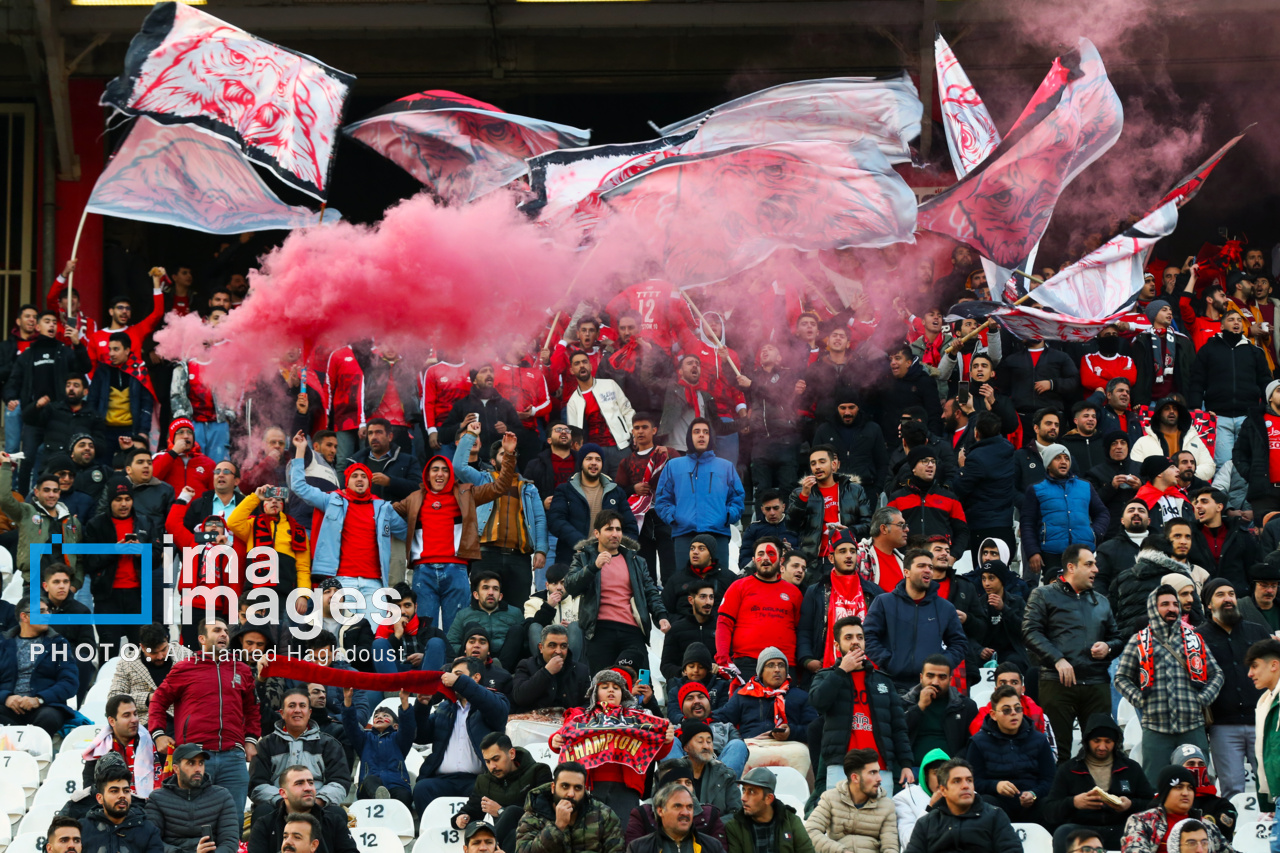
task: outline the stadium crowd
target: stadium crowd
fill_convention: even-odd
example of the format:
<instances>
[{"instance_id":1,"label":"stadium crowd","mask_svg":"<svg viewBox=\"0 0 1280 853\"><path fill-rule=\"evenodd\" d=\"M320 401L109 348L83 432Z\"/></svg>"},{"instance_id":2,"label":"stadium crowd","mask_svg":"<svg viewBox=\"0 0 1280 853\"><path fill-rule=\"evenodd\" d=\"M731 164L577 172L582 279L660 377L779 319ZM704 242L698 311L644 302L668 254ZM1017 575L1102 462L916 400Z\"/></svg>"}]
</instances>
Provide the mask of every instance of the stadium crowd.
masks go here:
<instances>
[{"instance_id":1,"label":"stadium crowd","mask_svg":"<svg viewBox=\"0 0 1280 853\"><path fill-rule=\"evenodd\" d=\"M420 817L437 798L467 797L451 823L467 853L789 853L1009 851L1051 834L1058 853L1229 851L1243 818L1231 799L1255 787L1265 814L1280 774L1280 387L1272 273L1262 250L1152 267L1130 317L1084 344L1045 342L945 317L947 306L986 291L974 254L959 246L946 270L921 269L921 287L881 312L863 297L839 311L796 284L773 285L767 310L734 328L730 316L695 310L672 285L652 279L557 315L531 340L496 331L485 356L438 353L418 364L373 338L305 358L296 350L233 398L201 381L216 350L181 364L158 359L151 338L167 312L198 312L214 325L251 295L243 270L215 283L159 270L147 315L122 296L99 325L60 277L46 310L24 305L0 351L5 453L0 456L0 538L25 589L18 606L0 602L0 725L34 725L56 736L78 724L101 665L132 647L111 671L102 731L84 752L83 783L46 832L48 853L235 853L355 853L344 805L354 798L400 800ZM259 626L209 589L316 590ZM31 584L43 614L139 614L149 588L153 625L48 625L32 618ZM437 693L371 690L361 675L441 672ZM331 684L269 676L263 663L279 654L325 665ZM233 570L254 548L273 551L280 571L264 579ZM190 553L193 571L165 583L164 537ZM808 802L782 798L783 767L805 777ZM393 625L372 621L377 590L401 608ZM171 595L199 614L182 625L161 615ZM126 553L64 554L77 543L138 546ZM535 759L535 731L559 763Z\"/></svg>"}]
</instances>

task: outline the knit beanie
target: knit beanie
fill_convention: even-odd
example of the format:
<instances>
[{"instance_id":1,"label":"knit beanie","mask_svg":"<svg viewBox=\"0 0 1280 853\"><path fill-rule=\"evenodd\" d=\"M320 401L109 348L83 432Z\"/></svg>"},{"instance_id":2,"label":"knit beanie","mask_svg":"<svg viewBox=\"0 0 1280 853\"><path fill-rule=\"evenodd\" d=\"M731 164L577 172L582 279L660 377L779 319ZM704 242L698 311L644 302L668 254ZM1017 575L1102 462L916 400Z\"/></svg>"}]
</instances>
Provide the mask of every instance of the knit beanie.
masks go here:
<instances>
[{"instance_id":1,"label":"knit beanie","mask_svg":"<svg viewBox=\"0 0 1280 853\"><path fill-rule=\"evenodd\" d=\"M695 681L689 681L682 685L678 691L678 706L682 707L685 699L690 693L696 692L700 692L710 698L708 689L702 683Z\"/></svg>"},{"instance_id":2,"label":"knit beanie","mask_svg":"<svg viewBox=\"0 0 1280 853\"><path fill-rule=\"evenodd\" d=\"M1280 380L1273 380L1266 386L1266 390L1264 398L1264 403L1269 404L1273 393L1280 385Z\"/></svg>"},{"instance_id":3,"label":"knit beanie","mask_svg":"<svg viewBox=\"0 0 1280 853\"><path fill-rule=\"evenodd\" d=\"M1040 453L1043 465L1047 468L1054 459L1061 455L1066 454L1070 459L1071 453L1063 444L1054 443L1040 449Z\"/></svg>"},{"instance_id":4,"label":"knit beanie","mask_svg":"<svg viewBox=\"0 0 1280 853\"><path fill-rule=\"evenodd\" d=\"M712 668L713 660L711 652L702 642L694 642L687 647L682 657L681 664L681 668L691 663L697 663L702 665L709 673Z\"/></svg>"},{"instance_id":5,"label":"knit beanie","mask_svg":"<svg viewBox=\"0 0 1280 853\"><path fill-rule=\"evenodd\" d=\"M680 723L680 732L679 737L682 747L686 747L691 739L700 733L712 734L710 727L703 722L686 719Z\"/></svg>"},{"instance_id":6,"label":"knit beanie","mask_svg":"<svg viewBox=\"0 0 1280 853\"><path fill-rule=\"evenodd\" d=\"M675 759L664 762L658 766L654 778L654 791L668 783L681 779L692 779L694 775L692 770L691 763L686 759Z\"/></svg>"},{"instance_id":7,"label":"knit beanie","mask_svg":"<svg viewBox=\"0 0 1280 853\"><path fill-rule=\"evenodd\" d=\"M712 560L714 563L714 558L717 548L717 542L714 536L705 533L696 535L690 540L690 544L697 543L703 544L712 555Z\"/></svg>"},{"instance_id":8,"label":"knit beanie","mask_svg":"<svg viewBox=\"0 0 1280 853\"><path fill-rule=\"evenodd\" d=\"M1216 577L1210 579L1204 583L1200 593L1200 597L1206 608L1211 600L1214 592L1218 589L1224 587L1233 587L1232 582L1222 577Z\"/></svg>"},{"instance_id":9,"label":"knit beanie","mask_svg":"<svg viewBox=\"0 0 1280 853\"><path fill-rule=\"evenodd\" d=\"M592 443L584 443L578 452L576 459L578 470L581 471L583 462L588 454L593 452L599 455L603 462L604 456L602 449L598 444Z\"/></svg>"},{"instance_id":10,"label":"knit beanie","mask_svg":"<svg viewBox=\"0 0 1280 853\"><path fill-rule=\"evenodd\" d=\"M1139 475L1144 484L1151 482L1159 475L1169 468L1172 464L1168 458L1160 455L1154 455L1146 457L1141 463Z\"/></svg>"},{"instance_id":11,"label":"knit beanie","mask_svg":"<svg viewBox=\"0 0 1280 853\"><path fill-rule=\"evenodd\" d=\"M1176 572L1170 572L1161 577L1160 581L1161 585L1167 585L1179 592L1188 585L1193 585L1194 581L1187 575Z\"/></svg>"},{"instance_id":12,"label":"knit beanie","mask_svg":"<svg viewBox=\"0 0 1280 853\"><path fill-rule=\"evenodd\" d=\"M66 453L54 453L43 461L43 473L54 473L62 471L75 471L73 460L70 455Z\"/></svg>"},{"instance_id":13,"label":"knit beanie","mask_svg":"<svg viewBox=\"0 0 1280 853\"><path fill-rule=\"evenodd\" d=\"M1150 322L1154 323L1157 315L1162 308L1171 308L1170 304L1166 301L1162 299L1155 299L1148 304L1144 312L1145 315Z\"/></svg>"},{"instance_id":14,"label":"knit beanie","mask_svg":"<svg viewBox=\"0 0 1280 853\"><path fill-rule=\"evenodd\" d=\"M937 459L937 453L929 445L923 445L913 448L907 455L906 460L908 470L913 470L916 464L926 459Z\"/></svg>"},{"instance_id":15,"label":"knit beanie","mask_svg":"<svg viewBox=\"0 0 1280 853\"><path fill-rule=\"evenodd\" d=\"M1197 784L1197 779L1191 770L1180 765L1171 765L1163 768L1159 771L1155 787L1155 798L1157 807L1162 808L1169 790L1178 785L1184 783L1189 784L1194 788Z\"/></svg>"},{"instance_id":16,"label":"knit beanie","mask_svg":"<svg viewBox=\"0 0 1280 853\"><path fill-rule=\"evenodd\" d=\"M758 657L756 671L757 677L762 677L765 666L770 660L777 659L783 660L784 664L788 662L784 653L776 647L771 646L763 650Z\"/></svg>"},{"instance_id":17,"label":"knit beanie","mask_svg":"<svg viewBox=\"0 0 1280 853\"><path fill-rule=\"evenodd\" d=\"M1186 762L1193 759L1198 759L1208 764L1208 759L1202 749L1191 743L1185 743L1175 748L1171 755L1170 763L1181 766L1185 766Z\"/></svg>"}]
</instances>

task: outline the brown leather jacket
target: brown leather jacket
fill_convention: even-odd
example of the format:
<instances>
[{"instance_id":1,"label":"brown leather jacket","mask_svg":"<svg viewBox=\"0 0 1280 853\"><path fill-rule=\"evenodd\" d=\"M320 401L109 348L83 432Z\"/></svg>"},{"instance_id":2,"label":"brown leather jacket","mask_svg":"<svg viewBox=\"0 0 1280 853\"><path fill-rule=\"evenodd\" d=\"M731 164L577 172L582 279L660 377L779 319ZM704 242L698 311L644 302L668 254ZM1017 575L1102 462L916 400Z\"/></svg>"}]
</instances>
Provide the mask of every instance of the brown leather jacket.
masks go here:
<instances>
[{"instance_id":1,"label":"brown leather jacket","mask_svg":"<svg viewBox=\"0 0 1280 853\"><path fill-rule=\"evenodd\" d=\"M426 481L426 470L435 458L444 459L450 466L450 480L448 484L458 505L462 521L462 530L457 549L457 557L470 561L479 560L481 556L476 511L477 505L492 501L506 493L516 481L516 453L504 454L504 460L497 479L483 485L477 486L458 482L453 473L452 463L443 456L432 457L423 471L423 486L401 501L394 504L393 508L407 520L406 545L406 558L411 571L414 564L412 551L420 510L427 494Z\"/></svg>"}]
</instances>

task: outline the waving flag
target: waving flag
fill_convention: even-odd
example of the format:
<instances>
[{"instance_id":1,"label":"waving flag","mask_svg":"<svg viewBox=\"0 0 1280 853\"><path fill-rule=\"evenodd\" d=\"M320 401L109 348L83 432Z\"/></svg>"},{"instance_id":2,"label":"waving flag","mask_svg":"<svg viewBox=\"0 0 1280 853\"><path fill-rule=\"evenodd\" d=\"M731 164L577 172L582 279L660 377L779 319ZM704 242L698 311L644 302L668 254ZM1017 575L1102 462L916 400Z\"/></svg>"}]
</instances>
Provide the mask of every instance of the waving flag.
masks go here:
<instances>
[{"instance_id":1,"label":"waving flag","mask_svg":"<svg viewBox=\"0 0 1280 853\"><path fill-rule=\"evenodd\" d=\"M190 123L228 139L249 158L271 169L281 180L323 201L327 192L329 173L343 106L354 77L311 58L263 40L192 7L164 1L154 7L127 49L124 74L108 83L100 102L131 116L148 116L164 124Z\"/></svg>"},{"instance_id":2,"label":"waving flag","mask_svg":"<svg viewBox=\"0 0 1280 853\"><path fill-rule=\"evenodd\" d=\"M948 146L954 170L958 178L962 178L990 155L1000 143L1000 135L987 109L940 31L936 36L935 51L939 99Z\"/></svg>"},{"instance_id":3,"label":"waving flag","mask_svg":"<svg viewBox=\"0 0 1280 853\"><path fill-rule=\"evenodd\" d=\"M1150 323L1144 315L1130 311L1117 312L1108 316L1089 319L1080 319L1026 305L1013 306L1001 306L989 315L1002 326L1022 340L1046 340L1083 343L1095 339L1103 328L1114 323L1127 323L1137 331L1150 328Z\"/></svg>"},{"instance_id":4,"label":"waving flag","mask_svg":"<svg viewBox=\"0 0 1280 853\"><path fill-rule=\"evenodd\" d=\"M138 120L97 181L87 206L89 211L110 216L176 226L218 234L235 234L249 231L289 229L318 224L319 214L304 207L287 205L276 196L230 142L187 125L164 125L145 117ZM331 209L325 215L326 222L337 222L341 215Z\"/></svg>"},{"instance_id":5,"label":"waving flag","mask_svg":"<svg viewBox=\"0 0 1280 853\"><path fill-rule=\"evenodd\" d=\"M629 220L653 256L662 259L666 279L683 286L716 282L758 263L779 247L790 247L805 251L853 247L880 247L914 240L915 196L875 145L866 141L851 144L822 141L801 141L741 147L711 154L679 155L663 160L602 194L613 216Z\"/></svg>"},{"instance_id":6,"label":"waving flag","mask_svg":"<svg viewBox=\"0 0 1280 853\"><path fill-rule=\"evenodd\" d=\"M506 113L494 106L450 91L429 90L395 101L362 120L346 127L343 132L383 155L452 203L469 202L527 173L526 159L549 151L581 147L587 144L591 132L534 118Z\"/></svg>"},{"instance_id":7,"label":"waving flag","mask_svg":"<svg viewBox=\"0 0 1280 853\"><path fill-rule=\"evenodd\" d=\"M696 129L695 137L681 147L681 154L699 154L737 146L807 140L823 140L849 143L867 141L874 143L891 163L910 163L909 142L920 135L922 107L914 84L906 74L891 80L835 78L787 84L760 91L663 129L664 136Z\"/></svg>"},{"instance_id":8,"label":"waving flag","mask_svg":"<svg viewBox=\"0 0 1280 853\"><path fill-rule=\"evenodd\" d=\"M1173 188L1162 198L1162 203L1174 201L1180 208L1196 196L1209 176L1225 154L1233 148L1253 126L1252 123L1245 131L1230 140L1206 160L1177 182Z\"/></svg>"},{"instance_id":9,"label":"waving flag","mask_svg":"<svg viewBox=\"0 0 1280 853\"><path fill-rule=\"evenodd\" d=\"M1101 156L1117 140L1123 125L1123 107L1109 81L1097 50L1087 39L1081 39L1076 49L1056 60L1052 70L1018 122L997 148L956 184L922 203L919 212L919 225L973 246L980 254L1006 269L1015 269L1024 263L1042 236L1061 192L1081 170Z\"/></svg>"}]
</instances>

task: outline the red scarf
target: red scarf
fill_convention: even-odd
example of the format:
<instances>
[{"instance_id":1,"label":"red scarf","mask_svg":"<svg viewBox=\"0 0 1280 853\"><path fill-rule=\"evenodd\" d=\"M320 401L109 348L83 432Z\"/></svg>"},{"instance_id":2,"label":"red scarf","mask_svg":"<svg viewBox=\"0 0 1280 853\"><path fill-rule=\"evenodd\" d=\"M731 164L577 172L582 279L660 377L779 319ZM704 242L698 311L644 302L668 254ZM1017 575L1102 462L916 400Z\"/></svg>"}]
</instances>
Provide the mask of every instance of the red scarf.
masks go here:
<instances>
[{"instance_id":1,"label":"red scarf","mask_svg":"<svg viewBox=\"0 0 1280 853\"><path fill-rule=\"evenodd\" d=\"M620 372L632 373L636 370L641 353L640 346L640 339L639 335L633 335L629 340L608 357L608 362L611 367Z\"/></svg>"},{"instance_id":2,"label":"red scarf","mask_svg":"<svg viewBox=\"0 0 1280 853\"><path fill-rule=\"evenodd\" d=\"M678 385L684 389L684 394L686 402L692 410L695 417L705 417L698 386L686 383L683 379L678 379Z\"/></svg>"},{"instance_id":3,"label":"red scarf","mask_svg":"<svg viewBox=\"0 0 1280 853\"><path fill-rule=\"evenodd\" d=\"M149 373L144 362L137 354L130 350L127 357L125 365L120 369L141 383L155 400L156 394Z\"/></svg>"},{"instance_id":4,"label":"red scarf","mask_svg":"<svg viewBox=\"0 0 1280 853\"><path fill-rule=\"evenodd\" d=\"M737 691L738 695L761 699L766 698L773 698L774 722L774 728L780 728L787 725L785 698L790 686L789 678L777 689L770 689L761 684L755 676L749 682Z\"/></svg>"},{"instance_id":5,"label":"red scarf","mask_svg":"<svg viewBox=\"0 0 1280 853\"><path fill-rule=\"evenodd\" d=\"M307 530L299 525L294 523L286 515L280 514L273 516L260 513L253 518L252 534L254 547L262 547L275 548L275 534L272 528L272 520L288 525L291 540L290 545L292 552L296 555L308 550Z\"/></svg>"},{"instance_id":6,"label":"red scarf","mask_svg":"<svg viewBox=\"0 0 1280 853\"><path fill-rule=\"evenodd\" d=\"M372 502L374 498L372 491L372 473L368 467L360 463L352 463L346 470L345 475L348 482L352 473L356 471L362 471L370 481L370 487L363 495L357 494L348 487L343 489L339 492L350 501L357 503L365 503Z\"/></svg>"},{"instance_id":7,"label":"red scarf","mask_svg":"<svg viewBox=\"0 0 1280 853\"><path fill-rule=\"evenodd\" d=\"M834 634L834 627L837 621L847 616L856 615L865 619L867 609L862 589L861 580L856 573L845 575L833 569L830 574L831 588L828 605L826 639L822 660L823 668L833 666L839 658L837 639Z\"/></svg>"},{"instance_id":8,"label":"red scarf","mask_svg":"<svg viewBox=\"0 0 1280 853\"><path fill-rule=\"evenodd\" d=\"M309 683L317 683L329 686L383 692L405 690L418 695L440 693L451 701L456 701L456 693L441 683L441 672L420 670L389 674L345 670L290 658L279 658L272 656L260 671L263 678L278 677Z\"/></svg>"},{"instance_id":9,"label":"red scarf","mask_svg":"<svg viewBox=\"0 0 1280 853\"><path fill-rule=\"evenodd\" d=\"M1185 660L1189 676L1194 683L1205 684L1209 678L1204 643L1199 634L1180 622L1178 627L1182 634ZM1138 636L1139 641L1140 689L1144 691L1153 685L1155 678L1154 647L1153 629L1149 626L1141 631Z\"/></svg>"}]
</instances>

